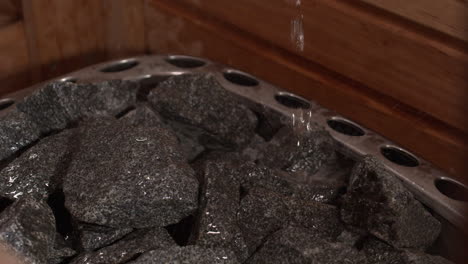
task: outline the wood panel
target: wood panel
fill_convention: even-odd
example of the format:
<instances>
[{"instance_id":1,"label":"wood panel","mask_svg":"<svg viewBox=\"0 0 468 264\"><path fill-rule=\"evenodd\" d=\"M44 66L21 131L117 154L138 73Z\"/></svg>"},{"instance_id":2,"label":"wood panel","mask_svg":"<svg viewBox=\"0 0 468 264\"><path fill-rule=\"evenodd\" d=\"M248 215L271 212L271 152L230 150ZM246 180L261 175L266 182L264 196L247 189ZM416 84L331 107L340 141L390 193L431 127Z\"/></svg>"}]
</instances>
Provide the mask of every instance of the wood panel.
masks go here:
<instances>
[{"instance_id":1,"label":"wood panel","mask_svg":"<svg viewBox=\"0 0 468 264\"><path fill-rule=\"evenodd\" d=\"M33 78L38 81L46 79L92 64L108 59L143 53L145 48L144 31L144 21L142 17L143 9L142 0L104 0L100 1L90 0L23 0L24 19L25 21L32 67L35 69Z\"/></svg>"},{"instance_id":2,"label":"wood panel","mask_svg":"<svg viewBox=\"0 0 468 264\"><path fill-rule=\"evenodd\" d=\"M154 0L177 6L185 6L205 16L211 16L223 21L294 53L360 82L377 91L413 107L468 133L468 121L466 117L468 93L467 81L468 61L467 45L444 37L431 30L422 30L417 24L367 8L356 1L324 0L306 1L264 0L251 1L247 0L232 1L228 0L186 0L182 1ZM303 47L290 37L294 30L303 32ZM302 3L296 6L295 2Z\"/></svg>"},{"instance_id":3,"label":"wood panel","mask_svg":"<svg viewBox=\"0 0 468 264\"><path fill-rule=\"evenodd\" d=\"M181 53L206 57L248 71L281 87L292 90L348 117L374 130L417 153L449 172L462 178L466 177L467 168L465 160L468 144L466 136L423 114L387 96L382 95L367 87L332 72L285 49L274 46L269 42L217 20L166 1L148 1L145 10L148 46L151 52L160 53ZM273 20L272 27L276 26Z\"/></svg>"},{"instance_id":4,"label":"wood panel","mask_svg":"<svg viewBox=\"0 0 468 264\"><path fill-rule=\"evenodd\" d=\"M20 20L22 15L21 2L22 1L14 0L4 0L0 1L0 27L2 27L11 24Z\"/></svg>"},{"instance_id":5,"label":"wood panel","mask_svg":"<svg viewBox=\"0 0 468 264\"><path fill-rule=\"evenodd\" d=\"M0 28L0 95L22 88L30 84L30 79L28 49L26 43L26 38L24 30L24 24L21 22L17 22Z\"/></svg>"},{"instance_id":6,"label":"wood panel","mask_svg":"<svg viewBox=\"0 0 468 264\"><path fill-rule=\"evenodd\" d=\"M390 0L360 0L364 2L418 23L427 27L432 28L464 41L468 41L468 1L452 0L440 0L436 1L432 0Z\"/></svg>"}]
</instances>

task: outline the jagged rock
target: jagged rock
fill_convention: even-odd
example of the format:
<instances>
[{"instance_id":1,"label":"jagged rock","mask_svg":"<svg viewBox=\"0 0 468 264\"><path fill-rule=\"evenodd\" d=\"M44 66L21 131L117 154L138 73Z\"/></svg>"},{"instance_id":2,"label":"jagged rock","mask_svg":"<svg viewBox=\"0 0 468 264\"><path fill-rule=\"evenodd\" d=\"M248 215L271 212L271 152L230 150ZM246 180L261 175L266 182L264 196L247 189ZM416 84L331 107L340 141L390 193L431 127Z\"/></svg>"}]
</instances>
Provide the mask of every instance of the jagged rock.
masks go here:
<instances>
[{"instance_id":1,"label":"jagged rock","mask_svg":"<svg viewBox=\"0 0 468 264\"><path fill-rule=\"evenodd\" d=\"M71 264L86 264L90 263L97 264L121 264L133 259L143 253L151 250L168 248L175 245L175 243L164 228L154 228L150 229L144 229L138 230L130 234L123 239L107 247L102 248L96 251L84 253L74 258Z\"/></svg>"},{"instance_id":2,"label":"jagged rock","mask_svg":"<svg viewBox=\"0 0 468 264\"><path fill-rule=\"evenodd\" d=\"M204 248L196 246L188 246L184 247L171 247L166 249L154 250L144 254L130 264L150 264L154 263L177 264L187 263L208 264L234 264L238 263L233 253L227 250L220 248Z\"/></svg>"},{"instance_id":3,"label":"jagged rock","mask_svg":"<svg viewBox=\"0 0 468 264\"><path fill-rule=\"evenodd\" d=\"M285 226L296 226L305 227L313 229L318 237L335 238L342 232L343 228L339 220L339 212L337 208L331 205L314 202L307 202L278 194L261 188L256 188L249 191L245 198L241 200L240 208L238 214L238 222L245 240L248 246L250 253L254 252L263 242L266 237Z\"/></svg>"},{"instance_id":4,"label":"jagged rock","mask_svg":"<svg viewBox=\"0 0 468 264\"><path fill-rule=\"evenodd\" d=\"M69 82L62 82L50 83L35 92L17 104L17 108L39 124L42 133L47 133L51 131L64 129L69 125L82 119L83 118L92 116L109 115L114 116L125 110L136 102L136 93L138 86L137 82L114 80L91 84L77 84Z\"/></svg>"},{"instance_id":5,"label":"jagged rock","mask_svg":"<svg viewBox=\"0 0 468 264\"><path fill-rule=\"evenodd\" d=\"M45 138L22 154L21 156L12 162L0 172L0 195L12 199L17 199L23 196L30 196L42 199L47 199L48 195L61 186L62 178L74 146L74 130L68 130L61 133Z\"/></svg>"},{"instance_id":6,"label":"jagged rock","mask_svg":"<svg viewBox=\"0 0 468 264\"><path fill-rule=\"evenodd\" d=\"M276 263L292 263L296 264L303 263L325 263L329 264L354 263L365 263L365 256L353 247L343 243L317 238L314 230L305 228L287 227L271 235L265 243L246 263L267 263L271 264Z\"/></svg>"},{"instance_id":7,"label":"jagged rock","mask_svg":"<svg viewBox=\"0 0 468 264\"><path fill-rule=\"evenodd\" d=\"M122 119L108 124L99 125L95 122L81 127L81 139L80 150L72 161L64 181L65 204L73 216L84 222L118 228L123 227L129 227L140 228L158 226L165 226L179 221L193 212L197 207L198 183L190 166L183 162L184 158L179 149L177 140L171 132L161 127L129 126Z\"/></svg>"},{"instance_id":8,"label":"jagged rock","mask_svg":"<svg viewBox=\"0 0 468 264\"><path fill-rule=\"evenodd\" d=\"M367 263L390 264L450 264L451 262L439 256L435 256L427 254L421 252L402 250L398 250L389 245L384 242L370 236L363 244L362 248L362 252L366 255Z\"/></svg>"},{"instance_id":9,"label":"jagged rock","mask_svg":"<svg viewBox=\"0 0 468 264\"><path fill-rule=\"evenodd\" d=\"M51 210L45 203L39 200L25 198L17 201L3 211L0 215L0 244L8 248L21 260L27 263L56 263L62 258L70 256L75 253L70 249L57 247L56 239L55 220Z\"/></svg>"},{"instance_id":10,"label":"jagged rock","mask_svg":"<svg viewBox=\"0 0 468 264\"><path fill-rule=\"evenodd\" d=\"M173 130L177 137L180 143L180 146L182 151L186 157L187 161L192 161L202 153L207 148L201 143L201 139L203 136L204 132L200 129L193 126L182 123L176 121L168 120L167 123L169 127Z\"/></svg>"},{"instance_id":11,"label":"jagged rock","mask_svg":"<svg viewBox=\"0 0 468 264\"><path fill-rule=\"evenodd\" d=\"M253 136L257 121L255 115L244 105L239 103L238 96L231 93L224 89L215 79L211 74L206 75L185 75L172 77L161 83L149 93L148 99L152 106L160 112L163 116L202 128L220 141L232 145L239 146L247 144Z\"/></svg>"},{"instance_id":12,"label":"jagged rock","mask_svg":"<svg viewBox=\"0 0 468 264\"><path fill-rule=\"evenodd\" d=\"M135 109L130 111L123 117L121 118L131 125L136 126L150 126L165 127L165 124L163 119L158 113L151 109L149 105L143 104L139 104Z\"/></svg>"},{"instance_id":13,"label":"jagged rock","mask_svg":"<svg viewBox=\"0 0 468 264\"><path fill-rule=\"evenodd\" d=\"M247 259L248 255L248 250L243 238L241 231L237 223L236 217L239 205L240 197L240 187L239 183L232 180L224 172L223 163L209 162L205 165L204 176L204 186L201 210L199 211L198 236L196 243L199 246L212 248L219 247L231 249L235 254L241 263Z\"/></svg>"},{"instance_id":14,"label":"jagged rock","mask_svg":"<svg viewBox=\"0 0 468 264\"><path fill-rule=\"evenodd\" d=\"M368 155L354 167L351 175L347 193L343 198L341 217L344 222L354 227L364 230L396 247L403 248L413 248L424 249L433 243L440 233L440 224L413 196L402 184L401 181L387 171L378 161Z\"/></svg>"},{"instance_id":15,"label":"jagged rock","mask_svg":"<svg viewBox=\"0 0 468 264\"><path fill-rule=\"evenodd\" d=\"M297 131L292 127L288 126L281 128L271 140L263 145L258 156L258 160L263 164L271 168L276 168L291 172L303 172L309 175L315 174L325 163L334 158L335 143L332 137L322 128L315 124L308 124L306 131Z\"/></svg>"},{"instance_id":16,"label":"jagged rock","mask_svg":"<svg viewBox=\"0 0 468 264\"><path fill-rule=\"evenodd\" d=\"M31 119L26 115L14 109L5 115L0 117L0 161L4 160L10 157L14 154L28 146L35 141L39 139L40 135L40 130L37 124Z\"/></svg>"},{"instance_id":17,"label":"jagged rock","mask_svg":"<svg viewBox=\"0 0 468 264\"><path fill-rule=\"evenodd\" d=\"M89 251L101 248L112 243L117 240L132 232L133 228L117 228L119 229L109 227L93 225L82 223L78 226L81 245L84 250Z\"/></svg>"}]
</instances>

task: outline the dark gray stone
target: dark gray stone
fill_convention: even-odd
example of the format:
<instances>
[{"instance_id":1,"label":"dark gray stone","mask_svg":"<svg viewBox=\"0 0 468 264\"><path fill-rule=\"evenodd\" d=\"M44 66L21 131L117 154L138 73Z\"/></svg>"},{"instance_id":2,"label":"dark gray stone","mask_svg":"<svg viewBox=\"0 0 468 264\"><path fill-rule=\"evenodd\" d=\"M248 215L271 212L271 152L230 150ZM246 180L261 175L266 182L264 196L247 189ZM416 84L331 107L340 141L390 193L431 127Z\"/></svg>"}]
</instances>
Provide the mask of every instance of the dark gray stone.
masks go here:
<instances>
[{"instance_id":1,"label":"dark gray stone","mask_svg":"<svg viewBox=\"0 0 468 264\"><path fill-rule=\"evenodd\" d=\"M271 141L265 144L263 148L260 150L259 161L269 167L282 169L291 172L302 172L310 175L314 174L327 162L335 157L335 143L332 137L321 127L315 124L310 123L308 127L305 131L297 131L292 127L289 126L281 128Z\"/></svg>"},{"instance_id":2,"label":"dark gray stone","mask_svg":"<svg viewBox=\"0 0 468 264\"><path fill-rule=\"evenodd\" d=\"M136 82L115 80L98 83L90 84L77 84L69 82L61 82L51 83L38 90L17 104L18 109L23 112L38 123L43 133L47 133L51 131L64 129L70 124L78 121L83 118L93 116L108 115L115 116L135 103L138 86Z\"/></svg>"},{"instance_id":3,"label":"dark gray stone","mask_svg":"<svg viewBox=\"0 0 468 264\"><path fill-rule=\"evenodd\" d=\"M155 263L176 264L187 264L191 263L204 264L234 264L239 263L233 253L227 250L219 248L204 248L196 246L187 246L185 247L172 247L165 249L155 250L145 253L136 260L129 263L134 264L151 264Z\"/></svg>"},{"instance_id":4,"label":"dark gray stone","mask_svg":"<svg viewBox=\"0 0 468 264\"><path fill-rule=\"evenodd\" d=\"M35 141L39 139L40 135L40 130L37 124L31 120L28 116L14 109L8 113L4 116L0 117L0 161L4 160L10 157L16 153L20 150L28 146Z\"/></svg>"},{"instance_id":5,"label":"dark gray stone","mask_svg":"<svg viewBox=\"0 0 468 264\"><path fill-rule=\"evenodd\" d=\"M158 113L151 109L151 107L145 104L140 104L133 110L132 110L125 115L125 116L121 118L130 124L136 126L149 126L164 127L166 126L162 117Z\"/></svg>"},{"instance_id":6,"label":"dark gray stone","mask_svg":"<svg viewBox=\"0 0 468 264\"><path fill-rule=\"evenodd\" d=\"M112 243L117 240L132 232L133 228L114 228L102 226L93 225L81 223L78 228L79 229L81 246L84 250L89 251L101 248Z\"/></svg>"},{"instance_id":7,"label":"dark gray stone","mask_svg":"<svg viewBox=\"0 0 468 264\"><path fill-rule=\"evenodd\" d=\"M354 168L351 175L347 193L343 198L341 217L344 222L354 227L364 230L396 247L403 248L411 248L424 249L431 245L439 235L441 227L439 222L428 212L425 209L402 184L401 181L387 171L378 161L368 155L360 161Z\"/></svg>"},{"instance_id":8,"label":"dark gray stone","mask_svg":"<svg viewBox=\"0 0 468 264\"><path fill-rule=\"evenodd\" d=\"M17 199L23 196L31 196L40 199L47 199L48 195L61 186L63 176L74 145L74 130L68 130L63 132L43 139L35 145L26 151L19 157L12 162L0 172L0 196L7 197L11 199Z\"/></svg>"},{"instance_id":9,"label":"dark gray stone","mask_svg":"<svg viewBox=\"0 0 468 264\"><path fill-rule=\"evenodd\" d=\"M193 212L197 208L198 184L193 171L188 164L184 162L184 158L179 149L177 140L170 130L160 127L133 126L128 124L123 119L113 122L100 125L95 122L80 127L81 135L80 150L72 161L64 181L65 204L73 216L84 222L118 228L125 227L141 228L166 225L176 223Z\"/></svg>"},{"instance_id":10,"label":"dark gray stone","mask_svg":"<svg viewBox=\"0 0 468 264\"><path fill-rule=\"evenodd\" d=\"M21 259L28 263L56 263L62 258L70 256L75 253L70 249L65 249L57 246L56 239L55 220L51 209L42 201L31 199L20 199L4 210L0 216L0 244L4 244L9 248Z\"/></svg>"},{"instance_id":11,"label":"dark gray stone","mask_svg":"<svg viewBox=\"0 0 468 264\"><path fill-rule=\"evenodd\" d=\"M164 228L154 228L150 229L144 229L138 230L130 234L123 239L107 247L102 248L96 251L83 253L72 260L71 264L86 264L90 263L95 264L118 264L125 263L130 260L145 252L152 250L168 248L168 247L175 246L175 243Z\"/></svg>"},{"instance_id":12,"label":"dark gray stone","mask_svg":"<svg viewBox=\"0 0 468 264\"><path fill-rule=\"evenodd\" d=\"M149 93L148 99L152 106L160 112L163 116L202 128L220 141L232 145L238 146L247 144L253 136L257 121L255 115L245 106L239 103L238 96L229 92L222 87L211 74L205 75L185 75L172 77L161 83Z\"/></svg>"},{"instance_id":13,"label":"dark gray stone","mask_svg":"<svg viewBox=\"0 0 468 264\"><path fill-rule=\"evenodd\" d=\"M236 215L239 207L240 195L240 187L239 183L234 181L225 174L223 163L213 162L208 162L205 167L204 174L204 186L201 210L199 211L198 236L196 243L199 246L212 248L219 247L230 249L234 252L240 262L246 261L248 255L248 250L240 229L237 223Z\"/></svg>"},{"instance_id":14,"label":"dark gray stone","mask_svg":"<svg viewBox=\"0 0 468 264\"><path fill-rule=\"evenodd\" d=\"M254 252L263 242L265 238L269 235L285 226L295 226L306 227L314 230L317 237L331 238L335 239L344 229L340 222L338 209L334 206L315 202L309 202L285 196L260 188L256 188L248 191L247 196L241 200L240 208L238 214L238 223L249 249L250 253Z\"/></svg>"},{"instance_id":15,"label":"dark gray stone","mask_svg":"<svg viewBox=\"0 0 468 264\"><path fill-rule=\"evenodd\" d=\"M430 255L422 252L402 250L398 250L389 245L384 242L372 237L370 237L363 243L362 252L366 255L367 263L390 264L448 264L453 263L439 256Z\"/></svg>"},{"instance_id":16,"label":"dark gray stone","mask_svg":"<svg viewBox=\"0 0 468 264\"><path fill-rule=\"evenodd\" d=\"M234 153L222 154L215 153L207 158L207 160L212 160L223 164L222 168L224 174L229 176L232 180L239 183L246 190L258 187L280 193L283 195L306 201L311 201L327 203L331 204L335 203L344 185L341 181L330 182L319 180L302 183L297 180L297 176L292 173L285 172L277 169L271 169L261 165L257 165L254 163L246 160L241 156Z\"/></svg>"},{"instance_id":17,"label":"dark gray stone","mask_svg":"<svg viewBox=\"0 0 468 264\"><path fill-rule=\"evenodd\" d=\"M307 228L288 227L273 234L258 251L245 263L266 263L271 264L275 263L300 264L317 263L338 264L347 263L351 264L354 263L358 264L365 263L365 256L353 247L343 243L337 242L333 242L315 237L315 231Z\"/></svg>"},{"instance_id":18,"label":"dark gray stone","mask_svg":"<svg viewBox=\"0 0 468 264\"><path fill-rule=\"evenodd\" d=\"M168 120L167 123L168 125L176 135L180 143L180 146L182 151L186 157L187 161L191 162L201 154L206 149L200 141L201 137L203 137L204 132L200 129L196 127L179 122L170 120Z\"/></svg>"}]
</instances>

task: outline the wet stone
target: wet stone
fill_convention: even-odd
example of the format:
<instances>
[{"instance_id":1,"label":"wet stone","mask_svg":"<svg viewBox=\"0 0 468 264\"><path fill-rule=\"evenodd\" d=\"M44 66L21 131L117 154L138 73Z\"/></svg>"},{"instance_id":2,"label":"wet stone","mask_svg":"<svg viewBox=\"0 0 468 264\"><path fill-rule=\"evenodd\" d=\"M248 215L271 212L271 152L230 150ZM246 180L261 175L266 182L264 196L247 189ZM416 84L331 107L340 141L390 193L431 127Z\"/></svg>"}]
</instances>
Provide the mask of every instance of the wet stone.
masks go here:
<instances>
[{"instance_id":1,"label":"wet stone","mask_svg":"<svg viewBox=\"0 0 468 264\"><path fill-rule=\"evenodd\" d=\"M73 147L72 141L74 136L74 130L68 130L63 132L43 139L26 151L19 157L12 162L0 172L0 195L12 199L17 199L23 196L31 196L40 199L47 199L48 195L61 186L63 174Z\"/></svg>"},{"instance_id":2,"label":"wet stone","mask_svg":"<svg viewBox=\"0 0 468 264\"><path fill-rule=\"evenodd\" d=\"M90 263L95 264L117 264L126 263L143 253L151 250L167 248L175 245L175 243L164 228L152 228L150 229L143 229L135 231L128 235L124 238L109 246L100 249L96 251L83 253L78 256L71 261L71 264L86 264Z\"/></svg>"},{"instance_id":3,"label":"wet stone","mask_svg":"<svg viewBox=\"0 0 468 264\"><path fill-rule=\"evenodd\" d=\"M0 214L0 243L13 251L16 256L28 263L55 263L63 257L67 257L74 253L71 249L64 249L57 246L56 239L55 221L51 209L42 201L31 199L20 199L10 206Z\"/></svg>"},{"instance_id":4,"label":"wet stone","mask_svg":"<svg viewBox=\"0 0 468 264\"><path fill-rule=\"evenodd\" d=\"M20 150L23 149L39 139L40 135L40 131L38 125L34 122L26 115L14 109L6 114L5 116L0 117L0 161L4 160L10 157L16 153Z\"/></svg>"},{"instance_id":5,"label":"wet stone","mask_svg":"<svg viewBox=\"0 0 468 264\"><path fill-rule=\"evenodd\" d=\"M240 185L231 179L224 172L223 163L208 162L205 167L205 175L204 179L205 183L203 192L204 196L202 199L202 207L199 212L198 237L196 244L203 247L213 248L218 247L227 248L234 252L239 262L245 261L248 256L248 250L240 229L237 223L236 217L239 205L240 197Z\"/></svg>"},{"instance_id":6,"label":"wet stone","mask_svg":"<svg viewBox=\"0 0 468 264\"><path fill-rule=\"evenodd\" d=\"M248 191L247 195L241 201L240 208L238 213L237 220L249 249L250 253L254 252L264 241L266 237L285 226L295 226L311 228L313 230L316 237L331 238L335 238L343 231L343 227L340 222L338 209L334 206L315 202L307 202L278 194L261 188L256 188Z\"/></svg>"},{"instance_id":7,"label":"wet stone","mask_svg":"<svg viewBox=\"0 0 468 264\"><path fill-rule=\"evenodd\" d=\"M365 256L355 248L346 244L318 238L315 235L315 231L307 228L287 227L271 235L265 243L246 263L294 263L300 264L305 263L334 263L338 264L345 263L354 263L358 264L365 263Z\"/></svg>"},{"instance_id":8,"label":"wet stone","mask_svg":"<svg viewBox=\"0 0 468 264\"><path fill-rule=\"evenodd\" d=\"M239 263L233 253L228 250L220 248L204 248L196 246L188 246L184 247L171 247L166 249L154 250L144 254L134 261L128 263L135 264L151 264L156 263L179 264L185 263L210 264L234 264Z\"/></svg>"},{"instance_id":9,"label":"wet stone","mask_svg":"<svg viewBox=\"0 0 468 264\"><path fill-rule=\"evenodd\" d=\"M85 251L89 251L101 248L112 243L117 240L123 237L134 230L131 228L113 228L104 226L100 226L81 223L78 228L79 229L81 246Z\"/></svg>"},{"instance_id":10,"label":"wet stone","mask_svg":"<svg viewBox=\"0 0 468 264\"><path fill-rule=\"evenodd\" d=\"M311 123L305 131L297 131L292 127L282 127L272 139L261 148L259 158L259 162L271 168L276 168L295 173L299 172L303 172L309 175L315 174L324 163L334 158L335 143L331 136L323 128Z\"/></svg>"},{"instance_id":11,"label":"wet stone","mask_svg":"<svg viewBox=\"0 0 468 264\"><path fill-rule=\"evenodd\" d=\"M242 146L247 144L253 136L257 122L255 115L245 106L239 103L238 96L229 92L222 87L211 74L205 75L185 75L172 77L161 83L149 93L148 99L152 106L165 117L202 128L207 132L226 144L237 146Z\"/></svg>"},{"instance_id":12,"label":"wet stone","mask_svg":"<svg viewBox=\"0 0 468 264\"><path fill-rule=\"evenodd\" d=\"M256 165L255 163L247 161L241 157L231 154L215 158L216 162L223 163L224 174L228 175L235 181L240 183L243 188L247 190L258 187L279 193L283 195L306 201L312 201L333 204L341 193L344 185L344 183L340 181L331 182L319 180L302 183L297 180L297 176L292 173L285 172L277 169L271 169L261 165Z\"/></svg>"},{"instance_id":13,"label":"wet stone","mask_svg":"<svg viewBox=\"0 0 468 264\"><path fill-rule=\"evenodd\" d=\"M64 129L71 124L85 117L107 115L115 116L135 103L138 86L137 82L114 80L91 84L77 84L69 82L57 82L48 84L23 100L17 104L18 109L23 112L33 120L37 121L43 134L51 131Z\"/></svg>"},{"instance_id":14,"label":"wet stone","mask_svg":"<svg viewBox=\"0 0 468 264\"><path fill-rule=\"evenodd\" d=\"M413 196L403 185L399 180L383 168L381 164L372 157L368 156L361 160L354 168L351 175L347 193L343 198L341 217L345 223L359 229L366 231L375 236L398 248L409 248L424 249L431 245L439 235L441 229L440 224Z\"/></svg>"},{"instance_id":15,"label":"wet stone","mask_svg":"<svg viewBox=\"0 0 468 264\"><path fill-rule=\"evenodd\" d=\"M120 120L100 125L95 122L80 128L81 135L80 150L72 161L64 181L65 205L73 216L83 222L119 228L126 227L142 228L157 226L165 226L179 221L192 213L197 208L198 190L198 183L190 166L184 162L177 140L171 132L164 128L158 127L129 126L125 121Z\"/></svg>"}]
</instances>

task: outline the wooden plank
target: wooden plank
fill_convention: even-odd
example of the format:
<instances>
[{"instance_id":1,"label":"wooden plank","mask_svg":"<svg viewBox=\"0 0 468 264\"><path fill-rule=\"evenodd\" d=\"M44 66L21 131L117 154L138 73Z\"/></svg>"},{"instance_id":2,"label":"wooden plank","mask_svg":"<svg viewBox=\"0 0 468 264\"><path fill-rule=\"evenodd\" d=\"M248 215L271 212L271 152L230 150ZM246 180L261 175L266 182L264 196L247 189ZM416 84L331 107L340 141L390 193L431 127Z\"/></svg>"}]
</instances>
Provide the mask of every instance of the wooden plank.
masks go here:
<instances>
[{"instance_id":1,"label":"wooden plank","mask_svg":"<svg viewBox=\"0 0 468 264\"><path fill-rule=\"evenodd\" d=\"M111 58L130 56L141 54L146 51L145 29L143 13L143 0L108 0L104 2L104 9L106 12L106 27L107 29L105 42L106 44L106 51Z\"/></svg>"},{"instance_id":2,"label":"wooden plank","mask_svg":"<svg viewBox=\"0 0 468 264\"><path fill-rule=\"evenodd\" d=\"M22 15L21 6L21 1L13 0L4 0L0 1L0 27L2 27L18 21L19 21Z\"/></svg>"},{"instance_id":3,"label":"wooden plank","mask_svg":"<svg viewBox=\"0 0 468 264\"><path fill-rule=\"evenodd\" d=\"M24 25L21 21L16 23L0 28L0 89L0 95L22 88L30 84L30 81L28 49L26 43L26 38L24 29Z\"/></svg>"},{"instance_id":4,"label":"wooden plank","mask_svg":"<svg viewBox=\"0 0 468 264\"><path fill-rule=\"evenodd\" d=\"M264 0L251 1L247 0L232 1L228 0L211 1L207 0L186 0L182 1L152 0L156 2L162 2L177 7L189 8L206 16L210 16L230 24L255 36L319 64L338 73L351 78L377 91L413 107L468 133L468 124L466 116L468 109L466 102L468 95L467 86L468 50L467 45L442 37L437 33L422 30L417 24L412 24L395 16L386 16L379 12L357 5L355 1L326 0L304 1ZM294 28L302 30L304 42L303 48L290 38ZM302 2L297 7L294 2Z\"/></svg>"},{"instance_id":5,"label":"wooden plank","mask_svg":"<svg viewBox=\"0 0 468 264\"><path fill-rule=\"evenodd\" d=\"M360 0L366 3L403 17L407 19L418 23L425 26L439 31L464 41L468 41L468 2L456 0L410 0L412 1L404 0Z\"/></svg>"},{"instance_id":6,"label":"wooden plank","mask_svg":"<svg viewBox=\"0 0 468 264\"><path fill-rule=\"evenodd\" d=\"M296 92L342 114L387 137L427 159L448 172L457 176L461 179L466 179L467 171L466 158L468 147L466 134L462 134L410 108L387 96L382 96L373 90L332 73L320 66L304 59L286 50L277 48L268 42L257 39L253 36L219 21L208 17L202 13L195 13L165 1L153 1L147 1L145 12L148 46L151 52L162 53L181 53L205 57L248 71L276 85Z\"/></svg>"},{"instance_id":7,"label":"wooden plank","mask_svg":"<svg viewBox=\"0 0 468 264\"><path fill-rule=\"evenodd\" d=\"M145 42L143 11L143 0L104 0L100 1L90 0L44 0L40 1L30 0L23 0L24 17L28 39L29 49L31 56L31 64L34 69L34 79L38 81L50 78L92 64L109 59L125 56L140 54L145 51Z\"/></svg>"}]
</instances>

